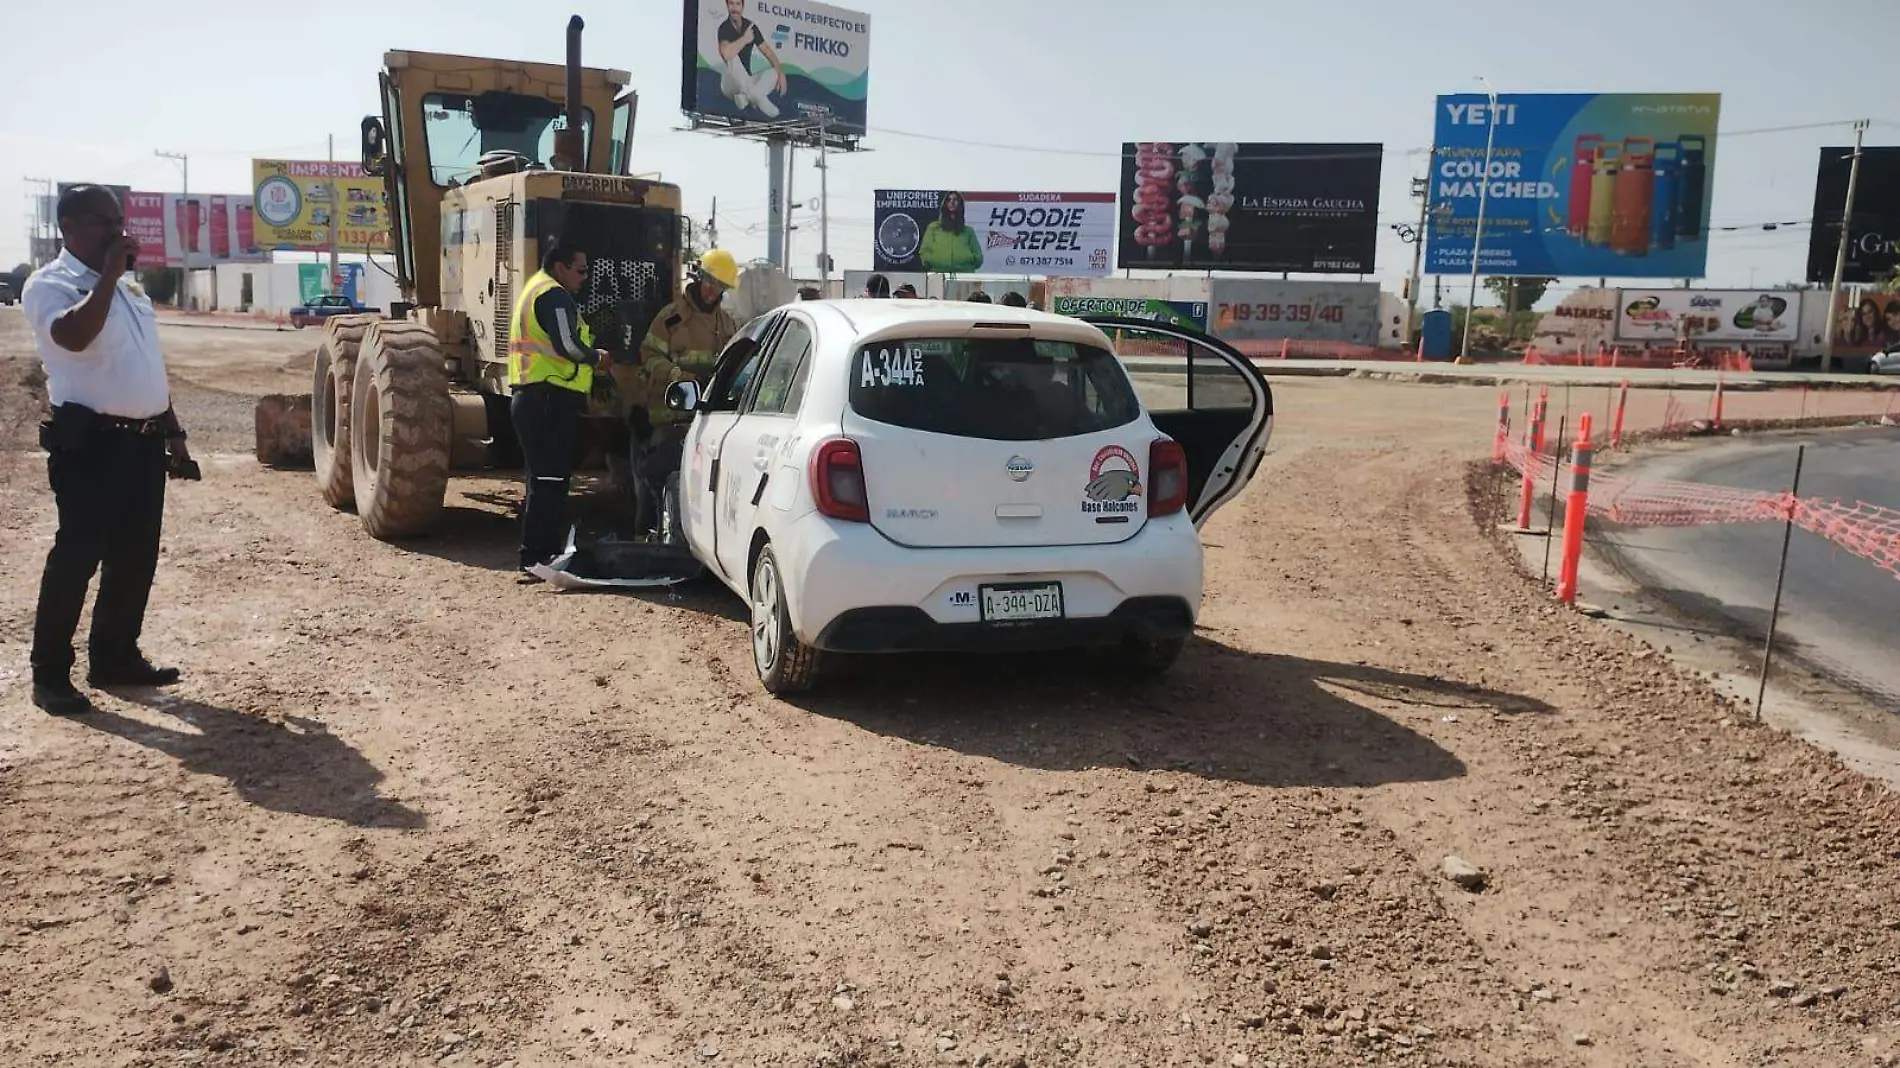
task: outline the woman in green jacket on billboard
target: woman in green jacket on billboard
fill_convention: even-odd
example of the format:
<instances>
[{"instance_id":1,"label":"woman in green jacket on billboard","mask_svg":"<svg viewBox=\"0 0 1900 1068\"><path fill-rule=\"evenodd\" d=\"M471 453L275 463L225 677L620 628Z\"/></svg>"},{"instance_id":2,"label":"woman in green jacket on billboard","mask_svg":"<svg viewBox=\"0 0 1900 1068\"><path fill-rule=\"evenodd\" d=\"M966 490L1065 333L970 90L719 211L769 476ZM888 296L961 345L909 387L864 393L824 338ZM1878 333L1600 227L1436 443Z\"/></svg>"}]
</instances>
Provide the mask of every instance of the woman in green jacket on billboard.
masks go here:
<instances>
[{"instance_id":1,"label":"woman in green jacket on billboard","mask_svg":"<svg viewBox=\"0 0 1900 1068\"><path fill-rule=\"evenodd\" d=\"M927 225L923 234L919 255L922 266L927 271L952 274L973 272L981 268L985 256L975 231L965 223L965 203L962 194L952 191L942 194L938 218Z\"/></svg>"}]
</instances>

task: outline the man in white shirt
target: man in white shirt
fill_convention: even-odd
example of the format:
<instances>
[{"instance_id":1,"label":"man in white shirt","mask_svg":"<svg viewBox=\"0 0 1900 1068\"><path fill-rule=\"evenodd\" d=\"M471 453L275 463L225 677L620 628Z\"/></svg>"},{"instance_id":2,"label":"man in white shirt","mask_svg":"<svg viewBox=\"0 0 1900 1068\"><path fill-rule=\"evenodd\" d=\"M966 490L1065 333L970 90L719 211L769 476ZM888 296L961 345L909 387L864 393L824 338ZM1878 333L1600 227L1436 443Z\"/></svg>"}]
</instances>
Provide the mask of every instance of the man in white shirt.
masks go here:
<instances>
[{"instance_id":1,"label":"man in white shirt","mask_svg":"<svg viewBox=\"0 0 1900 1068\"><path fill-rule=\"evenodd\" d=\"M89 641L89 683L99 687L164 685L178 680L178 669L154 666L138 648L142 623L158 557L167 474L195 470L171 404L153 304L126 274L139 247L124 231L124 214L113 192L101 186L75 186L60 197L57 212L66 251L27 280L21 301L46 371L51 417L41 428L58 515L58 529L41 581L31 655L34 704L51 714L72 715L93 711L89 699L72 684L73 639L93 572L101 572Z\"/></svg>"}]
</instances>

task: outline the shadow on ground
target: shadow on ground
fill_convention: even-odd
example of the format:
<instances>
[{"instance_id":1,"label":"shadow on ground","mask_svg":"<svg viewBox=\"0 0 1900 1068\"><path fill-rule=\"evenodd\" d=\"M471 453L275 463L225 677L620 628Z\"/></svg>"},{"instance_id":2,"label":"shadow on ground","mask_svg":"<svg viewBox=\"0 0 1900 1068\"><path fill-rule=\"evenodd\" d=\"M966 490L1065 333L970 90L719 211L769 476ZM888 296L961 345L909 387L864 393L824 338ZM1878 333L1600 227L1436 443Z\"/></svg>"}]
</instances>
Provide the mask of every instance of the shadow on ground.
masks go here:
<instances>
[{"instance_id":1,"label":"shadow on ground","mask_svg":"<svg viewBox=\"0 0 1900 1068\"><path fill-rule=\"evenodd\" d=\"M1550 712L1544 702L1440 679L1364 666L1245 651L1197 636L1168 677L1147 683L1124 680L1110 656L1081 654L982 657L901 656L848 660L821 690L792 702L812 712L855 724L868 731L1041 770L1071 771L1113 767L1142 771L1175 770L1211 779L1267 786L1361 787L1457 778L1467 769L1450 751L1379 710L1378 705L1408 706L1431 718Z\"/></svg>"},{"instance_id":2,"label":"shadow on ground","mask_svg":"<svg viewBox=\"0 0 1900 1068\"><path fill-rule=\"evenodd\" d=\"M138 704L175 717L194 730L165 727L115 714L106 707L72 721L177 758L187 771L225 778L245 801L265 809L338 821L362 828L419 829L427 825L422 814L376 794L384 773L319 721L287 716L281 722L171 695L127 691L120 695Z\"/></svg>"}]
</instances>

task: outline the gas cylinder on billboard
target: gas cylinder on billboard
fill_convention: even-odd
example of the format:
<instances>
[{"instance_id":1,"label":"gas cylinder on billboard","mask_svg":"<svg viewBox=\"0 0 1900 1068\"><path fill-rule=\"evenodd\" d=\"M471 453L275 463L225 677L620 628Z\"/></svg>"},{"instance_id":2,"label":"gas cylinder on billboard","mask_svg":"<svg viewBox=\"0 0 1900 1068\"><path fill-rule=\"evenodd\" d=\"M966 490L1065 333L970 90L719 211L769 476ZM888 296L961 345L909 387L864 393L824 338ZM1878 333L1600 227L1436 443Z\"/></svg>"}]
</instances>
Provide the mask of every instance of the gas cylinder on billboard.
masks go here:
<instances>
[{"instance_id":1,"label":"gas cylinder on billboard","mask_svg":"<svg viewBox=\"0 0 1900 1068\"><path fill-rule=\"evenodd\" d=\"M189 201L183 197L174 201L174 217L173 222L174 230L177 235L178 246L181 251L189 251L195 248L195 233L191 228L191 217L187 206Z\"/></svg>"},{"instance_id":2,"label":"gas cylinder on billboard","mask_svg":"<svg viewBox=\"0 0 1900 1068\"><path fill-rule=\"evenodd\" d=\"M1604 142L1595 146L1589 212L1584 239L1587 244L1604 245L1609 243L1612 231L1614 199L1616 179L1620 169L1622 145L1617 142Z\"/></svg>"},{"instance_id":3,"label":"gas cylinder on billboard","mask_svg":"<svg viewBox=\"0 0 1900 1068\"><path fill-rule=\"evenodd\" d=\"M1678 190L1677 199L1678 216L1676 230L1677 235L1692 238L1700 236L1703 215L1706 202L1706 137L1702 135L1684 135L1677 137L1682 151L1677 183Z\"/></svg>"},{"instance_id":4,"label":"gas cylinder on billboard","mask_svg":"<svg viewBox=\"0 0 1900 1068\"><path fill-rule=\"evenodd\" d=\"M1650 242L1652 200L1654 189L1654 138L1630 137L1623 141L1623 163L1616 179L1612 210L1611 249L1619 254L1637 256L1647 255Z\"/></svg>"},{"instance_id":5,"label":"gas cylinder on billboard","mask_svg":"<svg viewBox=\"0 0 1900 1068\"><path fill-rule=\"evenodd\" d=\"M1584 134L1577 137L1573 148L1567 210L1567 230L1574 239L1583 237L1587 228L1590 211L1593 166L1596 146L1605 140L1600 134Z\"/></svg>"},{"instance_id":6,"label":"gas cylinder on billboard","mask_svg":"<svg viewBox=\"0 0 1900 1068\"><path fill-rule=\"evenodd\" d=\"M1674 249L1679 208L1677 200L1679 183L1680 145L1672 141L1657 143L1654 149L1654 188L1651 210L1651 241L1657 249Z\"/></svg>"},{"instance_id":7,"label":"gas cylinder on billboard","mask_svg":"<svg viewBox=\"0 0 1900 1068\"><path fill-rule=\"evenodd\" d=\"M242 254L249 255L257 252L254 229L254 208L252 204L240 203L237 210L237 233L238 251Z\"/></svg>"}]
</instances>

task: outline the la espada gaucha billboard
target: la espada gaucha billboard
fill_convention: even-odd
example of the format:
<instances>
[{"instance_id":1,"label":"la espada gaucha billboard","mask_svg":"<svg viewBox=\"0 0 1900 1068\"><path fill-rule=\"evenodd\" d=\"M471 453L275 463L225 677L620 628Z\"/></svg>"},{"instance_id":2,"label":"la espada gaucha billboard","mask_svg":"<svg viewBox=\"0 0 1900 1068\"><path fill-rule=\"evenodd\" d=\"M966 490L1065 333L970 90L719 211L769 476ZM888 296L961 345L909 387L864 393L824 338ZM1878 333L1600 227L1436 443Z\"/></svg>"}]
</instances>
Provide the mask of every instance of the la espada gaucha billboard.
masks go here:
<instances>
[{"instance_id":1,"label":"la espada gaucha billboard","mask_svg":"<svg viewBox=\"0 0 1900 1068\"><path fill-rule=\"evenodd\" d=\"M1486 198L1479 271L1492 276L1586 276L1696 278L1705 274L1720 94L1500 94L1495 111L1484 93L1438 96L1429 194L1431 219L1425 269L1432 273L1469 273L1482 191ZM1495 131L1486 179L1486 142Z\"/></svg>"},{"instance_id":2,"label":"la espada gaucha billboard","mask_svg":"<svg viewBox=\"0 0 1900 1068\"><path fill-rule=\"evenodd\" d=\"M1378 144L1311 144L1206 142L1134 142L1121 145L1119 268L1340 273L1368 273L1374 270L1382 147Z\"/></svg>"},{"instance_id":3,"label":"la espada gaucha billboard","mask_svg":"<svg viewBox=\"0 0 1900 1068\"><path fill-rule=\"evenodd\" d=\"M1881 282L1900 267L1900 147L1863 147L1842 278L1846 284ZM1831 283L1839 242L1853 152L1852 147L1828 147L1820 150L1808 259L1807 281Z\"/></svg>"},{"instance_id":4,"label":"la espada gaucha billboard","mask_svg":"<svg viewBox=\"0 0 1900 1068\"><path fill-rule=\"evenodd\" d=\"M874 195L874 267L881 271L918 271L951 274L981 273L1062 276L1103 276L1110 273L1115 221L1115 197L1112 193L1016 192L968 192L952 190L879 190Z\"/></svg>"},{"instance_id":5,"label":"la espada gaucha billboard","mask_svg":"<svg viewBox=\"0 0 1900 1068\"><path fill-rule=\"evenodd\" d=\"M1614 329L1617 340L1644 342L1702 341L1794 344L1800 340L1801 293L1793 291L1660 289L1621 289L1617 300Z\"/></svg>"},{"instance_id":6,"label":"la espada gaucha billboard","mask_svg":"<svg viewBox=\"0 0 1900 1068\"><path fill-rule=\"evenodd\" d=\"M685 113L751 122L812 120L824 115L828 132L861 135L866 132L868 75L868 15L810 0L685 0L681 107Z\"/></svg>"}]
</instances>

